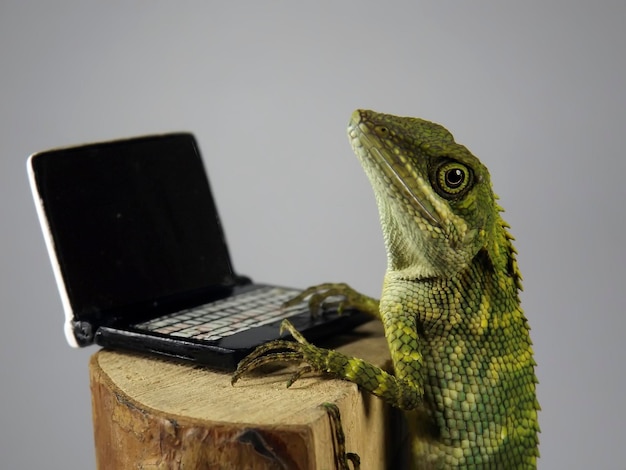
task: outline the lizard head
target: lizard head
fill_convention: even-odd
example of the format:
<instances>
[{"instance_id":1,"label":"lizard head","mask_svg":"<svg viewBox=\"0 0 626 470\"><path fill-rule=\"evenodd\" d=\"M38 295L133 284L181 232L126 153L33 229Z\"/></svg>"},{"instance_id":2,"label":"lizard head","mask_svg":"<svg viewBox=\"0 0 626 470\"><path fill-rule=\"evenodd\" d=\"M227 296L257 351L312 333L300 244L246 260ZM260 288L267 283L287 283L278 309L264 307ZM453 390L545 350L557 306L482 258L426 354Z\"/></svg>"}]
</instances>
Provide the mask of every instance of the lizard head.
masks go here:
<instances>
[{"instance_id":1,"label":"lizard head","mask_svg":"<svg viewBox=\"0 0 626 470\"><path fill-rule=\"evenodd\" d=\"M378 205L387 249L389 268L407 279L450 277L466 268L479 253L486 254L492 266L518 276L511 239L499 214L501 210L492 189L488 170L467 148L455 142L452 134L440 125L417 118L401 117L357 109L353 114L348 129L350 141L372 185Z\"/></svg>"}]
</instances>

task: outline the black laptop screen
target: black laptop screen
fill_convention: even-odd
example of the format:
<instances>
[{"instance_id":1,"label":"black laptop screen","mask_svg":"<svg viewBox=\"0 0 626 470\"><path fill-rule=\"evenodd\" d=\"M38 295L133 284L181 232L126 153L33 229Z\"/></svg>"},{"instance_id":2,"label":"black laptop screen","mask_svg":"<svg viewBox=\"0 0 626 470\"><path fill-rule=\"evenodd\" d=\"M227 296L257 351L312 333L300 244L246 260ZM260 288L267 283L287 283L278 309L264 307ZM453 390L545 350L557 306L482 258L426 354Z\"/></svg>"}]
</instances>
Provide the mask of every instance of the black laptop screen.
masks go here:
<instances>
[{"instance_id":1,"label":"black laptop screen","mask_svg":"<svg viewBox=\"0 0 626 470\"><path fill-rule=\"evenodd\" d=\"M191 134L169 134L45 152L34 156L31 164L69 299L75 318L82 319L130 307L153 308L163 299L232 284L233 275L224 236L199 152Z\"/></svg>"}]
</instances>

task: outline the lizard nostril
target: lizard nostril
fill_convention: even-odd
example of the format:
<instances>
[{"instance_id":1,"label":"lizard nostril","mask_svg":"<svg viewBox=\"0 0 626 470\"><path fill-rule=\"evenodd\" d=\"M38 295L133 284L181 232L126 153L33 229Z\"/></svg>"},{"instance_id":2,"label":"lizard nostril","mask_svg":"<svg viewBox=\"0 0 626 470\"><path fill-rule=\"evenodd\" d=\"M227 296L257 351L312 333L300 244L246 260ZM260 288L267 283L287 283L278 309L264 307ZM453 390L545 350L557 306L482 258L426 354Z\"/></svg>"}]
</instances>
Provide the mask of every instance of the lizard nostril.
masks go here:
<instances>
[{"instance_id":1,"label":"lizard nostril","mask_svg":"<svg viewBox=\"0 0 626 470\"><path fill-rule=\"evenodd\" d=\"M387 127L379 125L376 125L374 129L376 133L380 136L385 136L389 134L389 130Z\"/></svg>"}]
</instances>

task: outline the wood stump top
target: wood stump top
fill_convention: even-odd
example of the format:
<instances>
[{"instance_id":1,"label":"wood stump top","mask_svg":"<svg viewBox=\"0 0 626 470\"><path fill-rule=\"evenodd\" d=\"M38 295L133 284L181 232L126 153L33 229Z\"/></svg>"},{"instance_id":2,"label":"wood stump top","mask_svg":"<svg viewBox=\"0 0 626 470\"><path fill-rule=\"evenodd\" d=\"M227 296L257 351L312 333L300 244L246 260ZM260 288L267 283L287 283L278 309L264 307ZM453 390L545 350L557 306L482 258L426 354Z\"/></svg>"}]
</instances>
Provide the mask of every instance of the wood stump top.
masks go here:
<instances>
[{"instance_id":1,"label":"wood stump top","mask_svg":"<svg viewBox=\"0 0 626 470\"><path fill-rule=\"evenodd\" d=\"M283 468L278 462L292 462L298 468L325 468L332 463L332 437L326 412L320 405L325 402L336 403L341 412L348 451L358 452L363 460L382 464L389 437L386 428L387 413L381 401L359 391L355 384L314 374L304 375L288 389L285 384L298 366L264 368L243 377L232 387L230 373L131 353L102 350L92 356L90 364L94 427L98 468L196 468L266 468ZM332 348L383 366L389 361L389 354L380 322L373 321L318 345Z\"/></svg>"}]
</instances>

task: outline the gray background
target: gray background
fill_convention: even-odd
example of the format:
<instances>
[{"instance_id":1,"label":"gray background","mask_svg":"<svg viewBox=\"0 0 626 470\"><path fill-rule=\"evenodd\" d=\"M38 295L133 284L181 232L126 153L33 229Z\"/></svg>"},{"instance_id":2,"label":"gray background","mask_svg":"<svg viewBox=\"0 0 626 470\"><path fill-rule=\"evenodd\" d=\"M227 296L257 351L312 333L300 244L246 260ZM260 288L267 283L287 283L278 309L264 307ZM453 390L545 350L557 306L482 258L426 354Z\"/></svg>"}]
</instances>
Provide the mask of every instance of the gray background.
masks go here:
<instances>
[{"instance_id":1,"label":"gray background","mask_svg":"<svg viewBox=\"0 0 626 470\"><path fill-rule=\"evenodd\" d=\"M0 162L2 235L1 258L0 468L94 468L87 362L95 348L79 351L67 347L62 331L63 314L27 182L25 163L29 153L55 146L169 130L192 130L200 141L237 269L260 280L302 287L327 280L346 281L368 294L377 296L386 264L372 191L346 139L345 128L352 109L360 107L440 121L488 165L514 235L525 280L523 302L532 330L538 365L542 456L539 468L624 468L624 370L624 179L626 3L620 2L467 2L454 7L448 2L327 2L305 5L286 2L196 2L110 2L106 5L63 1L51 2L5 1L0 4Z\"/></svg>"}]
</instances>

